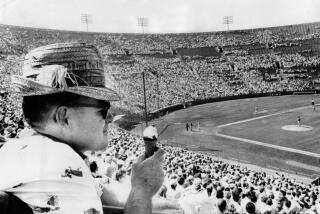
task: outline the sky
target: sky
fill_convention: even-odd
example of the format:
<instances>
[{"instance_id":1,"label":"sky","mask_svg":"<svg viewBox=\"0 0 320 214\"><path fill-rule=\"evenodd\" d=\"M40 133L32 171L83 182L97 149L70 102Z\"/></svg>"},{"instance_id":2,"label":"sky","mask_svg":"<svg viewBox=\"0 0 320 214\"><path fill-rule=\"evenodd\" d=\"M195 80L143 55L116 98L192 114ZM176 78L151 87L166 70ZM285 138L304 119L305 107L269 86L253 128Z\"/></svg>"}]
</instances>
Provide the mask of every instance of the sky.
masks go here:
<instances>
[{"instance_id":1,"label":"sky","mask_svg":"<svg viewBox=\"0 0 320 214\"><path fill-rule=\"evenodd\" d=\"M90 14L93 22L87 26L90 32L143 33L142 28L138 26L138 17L142 17L148 19L148 25L144 30L145 33L169 33L202 32L227 30L227 26L222 23L223 16L233 16L233 24L229 25L230 30L255 28L286 25L320 21L320 0L0 0L0 24L6 24L31 27L57 29L65 30L86 31L86 24L81 23L81 14Z\"/></svg>"}]
</instances>

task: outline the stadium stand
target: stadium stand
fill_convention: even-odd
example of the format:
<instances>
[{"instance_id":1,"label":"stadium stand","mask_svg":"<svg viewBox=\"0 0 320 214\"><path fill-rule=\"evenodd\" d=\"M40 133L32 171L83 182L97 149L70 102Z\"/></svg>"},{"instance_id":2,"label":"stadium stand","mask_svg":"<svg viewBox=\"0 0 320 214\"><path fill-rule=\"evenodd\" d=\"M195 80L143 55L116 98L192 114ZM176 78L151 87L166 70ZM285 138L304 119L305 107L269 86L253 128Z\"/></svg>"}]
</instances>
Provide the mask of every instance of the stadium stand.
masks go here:
<instances>
[{"instance_id":1,"label":"stadium stand","mask_svg":"<svg viewBox=\"0 0 320 214\"><path fill-rule=\"evenodd\" d=\"M166 174L164 184L156 197L164 197L175 202L180 204L185 213L219 213L218 210L223 213L248 213L249 206L257 213L306 213L319 212L320 200L320 188L316 183L310 184L306 184L276 172L272 174L261 171L252 170L246 167L238 165L234 165L214 157L186 150L178 147L174 147L166 145L158 145L165 149L166 153L164 167ZM112 140L110 146L106 152L94 153L88 154L91 161L95 161L99 165L98 173L101 177L106 176L110 178L113 185L119 183L124 186L128 185L129 174L132 162L143 150L142 139L124 130L114 127L111 131ZM118 197L125 201L126 195L125 190ZM224 210L222 210L221 203L225 203ZM207 212L208 208L212 212Z\"/></svg>"},{"instance_id":2,"label":"stadium stand","mask_svg":"<svg viewBox=\"0 0 320 214\"><path fill-rule=\"evenodd\" d=\"M39 29L0 25L0 141L21 136L26 127L17 106L20 100L10 91L10 75L18 73L25 53L33 48L50 43L80 41L92 43L98 47L102 54L107 72L112 73L117 82L115 86L120 94L126 94L126 98L118 104L118 107L133 113L141 114L143 107L143 92L141 72L146 71L147 104L150 112L173 105L178 105L197 100L205 100L210 98L264 93L297 92L319 89L320 78L319 73L320 61L319 57L320 45L320 23L276 27L272 28L221 32L178 34L119 34L74 32ZM316 183L306 184L278 173L270 174L231 164L213 157L166 145L160 145L166 150L165 165L166 179L162 188L157 197L164 197L180 205L185 213L207 213L208 209L213 213L320 213L320 190ZM94 175L116 185L129 185L131 163L143 150L141 139L119 128L112 128L111 133L112 138L107 152L99 153L89 153L90 161L97 163L98 170ZM122 213L121 209L109 207L112 213ZM127 196L124 192L118 196L123 202Z\"/></svg>"},{"instance_id":3,"label":"stadium stand","mask_svg":"<svg viewBox=\"0 0 320 214\"><path fill-rule=\"evenodd\" d=\"M143 109L143 90L140 72L146 71L147 104L150 111L195 100L201 100L216 97L232 96L242 94L305 90L313 89L317 87L319 64L320 36L320 23L286 26L270 28L223 32L176 34L129 34L87 33L38 29L8 26L4 25L0 26L1 64L2 73L5 74L1 81L2 90L7 87L4 82L8 82L8 75L17 72L24 55L27 51L36 47L50 43L80 41L92 43L97 46L102 53L107 71L113 74L118 81L118 92L125 94L132 93L119 106L131 112L141 113Z\"/></svg>"}]
</instances>

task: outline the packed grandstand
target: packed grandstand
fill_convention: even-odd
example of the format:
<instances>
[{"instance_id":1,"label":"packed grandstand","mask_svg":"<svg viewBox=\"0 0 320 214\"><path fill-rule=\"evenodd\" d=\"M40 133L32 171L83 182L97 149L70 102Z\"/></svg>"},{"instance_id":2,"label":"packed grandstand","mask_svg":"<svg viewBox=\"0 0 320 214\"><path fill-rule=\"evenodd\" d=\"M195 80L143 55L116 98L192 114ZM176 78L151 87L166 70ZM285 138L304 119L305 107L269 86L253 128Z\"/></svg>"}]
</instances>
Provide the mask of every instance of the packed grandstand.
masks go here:
<instances>
[{"instance_id":1,"label":"packed grandstand","mask_svg":"<svg viewBox=\"0 0 320 214\"><path fill-rule=\"evenodd\" d=\"M61 42L88 42L97 46L103 57L106 71L114 77L116 83L114 86L120 94L127 95L117 105L120 110L138 114L144 112L141 73L146 72L147 106L148 112L163 112L176 105L184 106L188 103L222 97L233 97L254 94L300 93L319 89L320 54L320 23L307 24L258 29L236 31L180 34L128 34L90 33L50 30L0 25L0 94L0 136L2 141L20 136L26 128L17 104L19 98L10 91L10 75L17 74L20 70L24 56L28 51L42 45ZM161 145L166 151L164 169L166 173L166 178L163 186L156 197L164 197L179 204L183 213L320 213L320 191L319 184L303 183L286 175L275 173L268 173L233 164L210 156L167 145ZM120 128L114 127L110 130L112 138L107 152L89 153L89 159L98 165L91 168L96 177L105 179L114 184L129 185L130 169L133 161L142 151L142 138ZM124 193L119 198L128 196Z\"/></svg>"}]
</instances>

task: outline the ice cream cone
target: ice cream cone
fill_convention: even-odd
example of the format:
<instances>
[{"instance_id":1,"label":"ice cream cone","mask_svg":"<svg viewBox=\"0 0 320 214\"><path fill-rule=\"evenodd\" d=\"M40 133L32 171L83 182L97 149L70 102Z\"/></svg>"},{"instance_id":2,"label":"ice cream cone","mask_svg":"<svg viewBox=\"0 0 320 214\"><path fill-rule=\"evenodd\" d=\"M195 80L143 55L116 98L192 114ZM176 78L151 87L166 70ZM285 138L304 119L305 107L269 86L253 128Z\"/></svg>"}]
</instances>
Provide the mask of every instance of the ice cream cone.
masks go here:
<instances>
[{"instance_id":1,"label":"ice cream cone","mask_svg":"<svg viewBox=\"0 0 320 214\"><path fill-rule=\"evenodd\" d=\"M158 136L157 129L153 126L149 126L144 130L143 135L144 144L145 146L145 150L146 158L152 156L154 153L158 148L156 144L157 144L157 140Z\"/></svg>"}]
</instances>

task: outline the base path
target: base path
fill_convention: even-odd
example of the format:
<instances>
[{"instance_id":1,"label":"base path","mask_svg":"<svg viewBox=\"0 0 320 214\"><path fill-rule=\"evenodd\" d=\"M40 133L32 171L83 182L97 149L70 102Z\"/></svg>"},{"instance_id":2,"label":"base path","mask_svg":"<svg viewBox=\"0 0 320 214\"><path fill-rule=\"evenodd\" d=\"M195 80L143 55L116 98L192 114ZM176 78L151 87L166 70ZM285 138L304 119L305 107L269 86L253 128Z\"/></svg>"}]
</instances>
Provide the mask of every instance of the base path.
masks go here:
<instances>
[{"instance_id":1,"label":"base path","mask_svg":"<svg viewBox=\"0 0 320 214\"><path fill-rule=\"evenodd\" d=\"M296 153L313 157L320 158L320 154L306 151L297 149L290 148L282 146L276 145L271 144L253 140L249 140L249 139L232 136L220 133L219 132L220 129L226 127L237 124L244 123L251 121L258 120L264 118L271 117L277 115L306 108L310 108L310 106L303 106L305 107L301 107L288 110L279 112L277 113L266 115L253 118L239 121L231 123L220 125L216 127L216 130L215 135L221 137L229 139L236 140L247 143L263 146L280 150Z\"/></svg>"}]
</instances>

